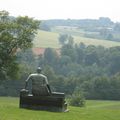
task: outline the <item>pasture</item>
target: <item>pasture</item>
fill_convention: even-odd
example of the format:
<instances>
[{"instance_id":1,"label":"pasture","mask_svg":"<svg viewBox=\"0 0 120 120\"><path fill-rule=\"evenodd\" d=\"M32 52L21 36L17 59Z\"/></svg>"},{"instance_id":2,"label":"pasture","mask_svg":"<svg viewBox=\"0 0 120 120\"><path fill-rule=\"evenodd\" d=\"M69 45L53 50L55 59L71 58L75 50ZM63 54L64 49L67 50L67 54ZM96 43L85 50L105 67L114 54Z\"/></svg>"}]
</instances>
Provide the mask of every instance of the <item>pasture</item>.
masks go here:
<instances>
[{"instance_id":1,"label":"pasture","mask_svg":"<svg viewBox=\"0 0 120 120\"><path fill-rule=\"evenodd\" d=\"M34 46L32 47L38 48L36 47L41 48L45 48L49 47L54 48L59 48L61 47L58 40L59 36L59 34L55 32L48 32L40 30L39 30L33 42ZM92 45L99 46L99 45L103 46L107 48L109 47L120 46L120 42L116 42L112 41L102 40L87 38L80 36L73 36L74 38L74 42L78 44L82 42L83 43L86 45Z\"/></svg>"},{"instance_id":2,"label":"pasture","mask_svg":"<svg viewBox=\"0 0 120 120\"><path fill-rule=\"evenodd\" d=\"M120 101L105 101L89 100L86 102L86 106L82 108L78 107L73 107L69 106L70 111L66 113L51 112L45 111L39 111L24 109L20 109L19 106L19 98L5 97L0 97L0 120L119 120L120 118Z\"/></svg>"}]
</instances>

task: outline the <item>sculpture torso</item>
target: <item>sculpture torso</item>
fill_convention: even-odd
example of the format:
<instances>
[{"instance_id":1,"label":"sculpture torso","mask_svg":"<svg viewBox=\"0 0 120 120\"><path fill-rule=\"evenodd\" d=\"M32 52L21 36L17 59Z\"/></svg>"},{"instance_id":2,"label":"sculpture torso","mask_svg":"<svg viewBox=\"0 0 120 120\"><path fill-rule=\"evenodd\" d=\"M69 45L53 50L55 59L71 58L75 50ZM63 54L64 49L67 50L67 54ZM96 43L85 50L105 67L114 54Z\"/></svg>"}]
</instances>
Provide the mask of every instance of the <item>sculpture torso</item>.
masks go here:
<instances>
[{"instance_id":1,"label":"sculpture torso","mask_svg":"<svg viewBox=\"0 0 120 120\"><path fill-rule=\"evenodd\" d=\"M32 91L33 95L38 95L36 96L43 95L48 95L48 91L49 92L47 88L48 80L47 82L47 77L41 74L35 73L36 74L32 74L28 77L27 81L31 80L32 84Z\"/></svg>"}]
</instances>

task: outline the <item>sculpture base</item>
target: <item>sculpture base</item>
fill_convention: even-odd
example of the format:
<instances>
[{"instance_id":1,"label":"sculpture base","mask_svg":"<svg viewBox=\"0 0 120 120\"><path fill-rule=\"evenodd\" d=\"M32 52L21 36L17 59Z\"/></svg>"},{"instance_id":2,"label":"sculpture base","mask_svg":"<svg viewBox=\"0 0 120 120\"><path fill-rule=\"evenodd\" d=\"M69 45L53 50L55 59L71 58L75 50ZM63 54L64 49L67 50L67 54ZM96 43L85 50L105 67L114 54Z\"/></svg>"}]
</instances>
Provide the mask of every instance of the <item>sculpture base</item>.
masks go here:
<instances>
[{"instance_id":1,"label":"sculpture base","mask_svg":"<svg viewBox=\"0 0 120 120\"><path fill-rule=\"evenodd\" d=\"M67 103L65 101L65 97L64 93L55 93L55 92L53 93L49 96L35 96L27 94L26 95L24 90L24 92L22 91L21 90L20 97L20 103L19 107L22 108L32 109L37 110L44 110L58 112L63 112L67 111Z\"/></svg>"}]
</instances>

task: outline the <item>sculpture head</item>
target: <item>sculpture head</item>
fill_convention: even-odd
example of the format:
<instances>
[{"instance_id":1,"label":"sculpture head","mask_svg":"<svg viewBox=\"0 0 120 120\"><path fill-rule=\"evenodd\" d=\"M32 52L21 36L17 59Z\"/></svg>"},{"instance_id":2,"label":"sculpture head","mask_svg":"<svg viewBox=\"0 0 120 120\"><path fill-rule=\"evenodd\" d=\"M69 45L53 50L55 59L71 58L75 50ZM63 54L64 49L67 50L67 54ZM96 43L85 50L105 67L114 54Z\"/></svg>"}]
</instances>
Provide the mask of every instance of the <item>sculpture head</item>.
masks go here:
<instances>
[{"instance_id":1,"label":"sculpture head","mask_svg":"<svg viewBox=\"0 0 120 120\"><path fill-rule=\"evenodd\" d=\"M39 67L37 69L37 73L41 73L42 69L43 68Z\"/></svg>"}]
</instances>

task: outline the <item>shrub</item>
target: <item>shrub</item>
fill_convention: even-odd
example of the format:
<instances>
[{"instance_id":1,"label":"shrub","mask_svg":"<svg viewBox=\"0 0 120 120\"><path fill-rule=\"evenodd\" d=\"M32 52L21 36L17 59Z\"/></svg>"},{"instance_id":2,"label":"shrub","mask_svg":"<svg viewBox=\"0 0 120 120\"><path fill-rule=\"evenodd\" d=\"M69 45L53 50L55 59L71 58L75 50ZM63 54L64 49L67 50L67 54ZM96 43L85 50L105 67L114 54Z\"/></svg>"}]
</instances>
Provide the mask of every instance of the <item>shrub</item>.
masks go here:
<instances>
[{"instance_id":1,"label":"shrub","mask_svg":"<svg viewBox=\"0 0 120 120\"><path fill-rule=\"evenodd\" d=\"M76 93L78 94L75 93L71 96L69 104L72 106L82 107L85 106L85 99L82 93Z\"/></svg>"}]
</instances>

